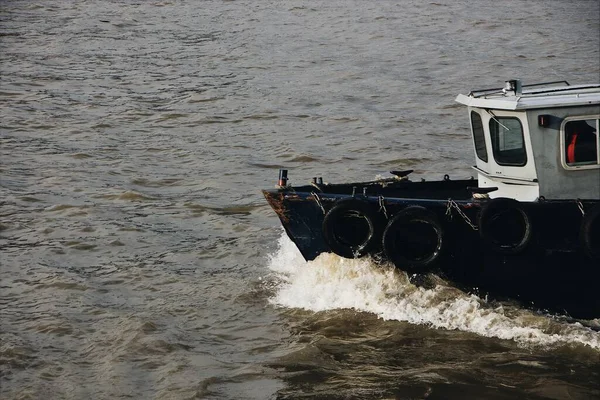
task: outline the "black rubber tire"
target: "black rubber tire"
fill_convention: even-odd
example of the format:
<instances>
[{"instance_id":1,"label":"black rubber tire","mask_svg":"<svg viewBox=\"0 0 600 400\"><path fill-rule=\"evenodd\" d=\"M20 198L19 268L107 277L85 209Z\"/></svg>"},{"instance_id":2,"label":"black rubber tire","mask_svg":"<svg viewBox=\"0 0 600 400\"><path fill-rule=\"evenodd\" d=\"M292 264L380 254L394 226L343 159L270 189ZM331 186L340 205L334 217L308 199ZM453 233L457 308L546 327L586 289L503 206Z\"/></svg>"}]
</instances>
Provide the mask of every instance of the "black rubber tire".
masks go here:
<instances>
[{"instance_id":1,"label":"black rubber tire","mask_svg":"<svg viewBox=\"0 0 600 400\"><path fill-rule=\"evenodd\" d=\"M382 239L382 247L387 258L397 267L405 271L424 273L429 271L442 254L444 239L444 231L435 214L420 206L410 206L395 214L385 228Z\"/></svg>"},{"instance_id":2,"label":"black rubber tire","mask_svg":"<svg viewBox=\"0 0 600 400\"><path fill-rule=\"evenodd\" d=\"M580 240L583 248L587 256L594 260L600 260L600 204L596 204L589 212L586 212L582 220L580 235Z\"/></svg>"},{"instance_id":3,"label":"black rubber tire","mask_svg":"<svg viewBox=\"0 0 600 400\"><path fill-rule=\"evenodd\" d=\"M533 237L533 230L531 218L519 201L509 198L497 198L489 201L482 209L479 215L478 227L481 238L488 248L498 253L510 255L518 254L522 252L527 248Z\"/></svg>"},{"instance_id":4,"label":"black rubber tire","mask_svg":"<svg viewBox=\"0 0 600 400\"><path fill-rule=\"evenodd\" d=\"M371 251L377 243L381 229L377 213L371 205L366 201L355 199L345 199L337 202L329 211L325 216L322 227L324 238L330 249L337 255L347 258L357 258L365 255Z\"/></svg>"}]
</instances>

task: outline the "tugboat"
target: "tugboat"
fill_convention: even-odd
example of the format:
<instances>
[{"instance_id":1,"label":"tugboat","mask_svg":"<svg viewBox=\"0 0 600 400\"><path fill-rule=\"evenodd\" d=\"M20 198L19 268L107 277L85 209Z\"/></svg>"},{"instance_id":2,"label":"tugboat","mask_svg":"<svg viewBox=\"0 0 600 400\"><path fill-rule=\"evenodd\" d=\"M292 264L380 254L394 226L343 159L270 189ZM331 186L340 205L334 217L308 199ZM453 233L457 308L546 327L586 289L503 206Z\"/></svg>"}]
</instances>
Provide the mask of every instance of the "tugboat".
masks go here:
<instances>
[{"instance_id":1,"label":"tugboat","mask_svg":"<svg viewBox=\"0 0 600 400\"><path fill-rule=\"evenodd\" d=\"M391 177L373 181L337 184L323 183L322 178L313 178L309 185L289 186L287 170L280 170L277 189L263 191L264 196L279 218L287 234L308 262L326 251L348 258L370 256L383 262L390 262L413 277L435 273L453 282L464 290L499 300L511 299L542 312L556 313L579 319L600 319L600 85L570 85L565 81L523 85L520 80L509 80L501 88L477 90L456 96L457 102L467 107L475 156L474 170L477 177L465 180L451 180L447 175L440 181L410 180L411 171L391 171Z\"/></svg>"}]
</instances>

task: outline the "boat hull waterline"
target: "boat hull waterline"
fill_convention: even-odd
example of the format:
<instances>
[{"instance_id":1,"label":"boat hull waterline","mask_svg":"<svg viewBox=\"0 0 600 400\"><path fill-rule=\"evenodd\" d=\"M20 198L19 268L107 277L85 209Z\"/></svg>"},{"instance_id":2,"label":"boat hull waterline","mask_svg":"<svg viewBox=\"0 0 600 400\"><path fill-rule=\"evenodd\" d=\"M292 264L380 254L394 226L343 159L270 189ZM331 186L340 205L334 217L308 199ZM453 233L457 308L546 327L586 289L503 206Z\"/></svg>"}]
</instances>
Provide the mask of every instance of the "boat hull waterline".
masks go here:
<instances>
[{"instance_id":1,"label":"boat hull waterline","mask_svg":"<svg viewBox=\"0 0 600 400\"><path fill-rule=\"evenodd\" d=\"M463 290L500 300L513 299L540 311L569 315L574 318L591 319L600 317L600 297L596 288L600 278L597 242L600 219L600 202L596 200L520 202L504 198L473 198L477 180L445 180L434 182L415 182L402 179L395 181L367 182L342 185L314 185L295 188L288 186L262 192L279 218L286 232L306 260L314 260L320 253L331 252L350 258L369 255L378 260L391 262L417 279L425 274L435 273L453 282Z\"/></svg>"}]
</instances>

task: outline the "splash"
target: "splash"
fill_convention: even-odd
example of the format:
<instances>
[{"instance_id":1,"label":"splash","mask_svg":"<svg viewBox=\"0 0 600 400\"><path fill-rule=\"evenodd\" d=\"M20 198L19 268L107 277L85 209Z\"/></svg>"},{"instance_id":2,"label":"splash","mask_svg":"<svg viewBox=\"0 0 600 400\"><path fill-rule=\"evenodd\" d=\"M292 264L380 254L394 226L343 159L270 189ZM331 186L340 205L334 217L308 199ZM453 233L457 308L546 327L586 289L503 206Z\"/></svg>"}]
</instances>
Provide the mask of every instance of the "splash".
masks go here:
<instances>
[{"instance_id":1,"label":"splash","mask_svg":"<svg viewBox=\"0 0 600 400\"><path fill-rule=\"evenodd\" d=\"M306 262L288 237L282 233L277 252L270 257L269 267L279 279L279 284L270 300L273 305L294 308L300 308L317 312L344 308L373 313L382 319L402 321L450 330L458 330L475 333L481 336L512 340L522 345L536 345L550 347L577 344L600 350L600 334L578 323L566 323L525 310L507 312L503 306L492 307L479 297L467 294L441 282L432 289L413 285L406 274L388 265L380 265L369 259L345 259L332 254L321 254L315 261Z\"/></svg>"}]
</instances>

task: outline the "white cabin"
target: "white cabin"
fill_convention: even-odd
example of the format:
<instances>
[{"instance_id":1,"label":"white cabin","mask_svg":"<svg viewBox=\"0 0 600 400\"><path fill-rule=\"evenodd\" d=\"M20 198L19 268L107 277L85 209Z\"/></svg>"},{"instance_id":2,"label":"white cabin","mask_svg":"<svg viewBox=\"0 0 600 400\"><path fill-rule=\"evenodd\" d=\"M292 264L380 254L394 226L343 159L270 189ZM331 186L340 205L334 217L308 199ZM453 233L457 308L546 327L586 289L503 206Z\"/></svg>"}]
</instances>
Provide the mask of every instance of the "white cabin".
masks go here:
<instances>
[{"instance_id":1,"label":"white cabin","mask_svg":"<svg viewBox=\"0 0 600 400\"><path fill-rule=\"evenodd\" d=\"M490 192L490 197L508 197L523 201L534 201L542 197L549 200L568 199L600 199L600 84L571 86L565 81L522 86L520 80L507 81L504 88L473 91L467 95L458 94L456 101L468 107L475 152L476 164L473 168L477 171L479 187L498 187L496 191Z\"/></svg>"}]
</instances>

